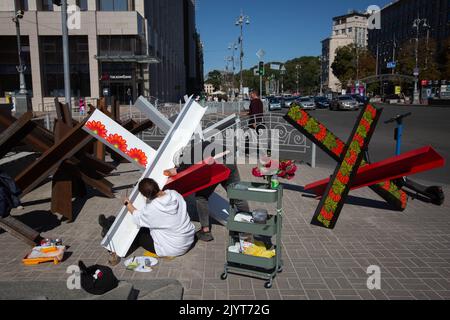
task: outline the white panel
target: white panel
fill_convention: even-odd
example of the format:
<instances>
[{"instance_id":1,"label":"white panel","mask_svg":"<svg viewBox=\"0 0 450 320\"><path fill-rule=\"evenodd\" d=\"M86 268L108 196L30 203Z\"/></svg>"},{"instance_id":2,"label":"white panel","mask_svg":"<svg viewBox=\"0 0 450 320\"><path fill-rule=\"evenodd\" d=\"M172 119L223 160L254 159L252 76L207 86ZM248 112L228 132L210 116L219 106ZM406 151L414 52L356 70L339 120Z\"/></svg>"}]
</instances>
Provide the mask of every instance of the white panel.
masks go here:
<instances>
[{"instance_id":1,"label":"white panel","mask_svg":"<svg viewBox=\"0 0 450 320\"><path fill-rule=\"evenodd\" d=\"M174 167L173 158L176 152L188 144L196 128L204 116L206 109L191 99L190 99L184 108L164 140L152 164L145 172L142 178L152 178L163 188L167 182L168 178L163 175L164 170L169 169ZM102 242L102 246L115 253L120 257L125 257L134 240L139 232L139 228L135 224L132 217L124 206L117 217L115 222ZM137 209L143 208L146 203L146 199L141 195L136 186L131 195L130 200Z\"/></svg>"},{"instance_id":2,"label":"white panel","mask_svg":"<svg viewBox=\"0 0 450 320\"><path fill-rule=\"evenodd\" d=\"M97 109L90 117L83 129L85 131L103 143L138 167L139 169L143 170L151 165L156 156L157 152L147 144L125 129L109 117Z\"/></svg>"}]
</instances>

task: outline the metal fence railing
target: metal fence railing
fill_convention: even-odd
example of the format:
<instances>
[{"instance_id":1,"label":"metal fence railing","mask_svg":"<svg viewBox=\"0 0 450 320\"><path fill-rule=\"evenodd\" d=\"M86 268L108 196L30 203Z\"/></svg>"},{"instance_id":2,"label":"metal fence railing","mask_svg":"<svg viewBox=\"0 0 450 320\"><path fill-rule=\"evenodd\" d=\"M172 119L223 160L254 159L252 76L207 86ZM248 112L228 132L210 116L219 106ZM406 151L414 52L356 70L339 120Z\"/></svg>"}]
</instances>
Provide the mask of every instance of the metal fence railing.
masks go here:
<instances>
[{"instance_id":1,"label":"metal fence railing","mask_svg":"<svg viewBox=\"0 0 450 320\"><path fill-rule=\"evenodd\" d=\"M263 124L262 128L271 131L277 130L278 134L279 153L284 157L309 162L314 168L316 161L316 147L307 138L283 119L283 114L266 112L258 117L262 119ZM245 102L207 102L208 110L202 121L202 128L206 129L226 118L231 114L237 114L236 121L226 128L215 134L214 139L219 138L226 140L227 130L248 130L250 124L251 118L244 114L249 110L245 108ZM156 127L152 127L136 136L153 147L157 149L167 134ZM173 121L180 112L184 104L164 103L153 100L153 103L164 116ZM121 106L120 119L123 122L132 119L138 123L147 120L146 114L141 113L135 106ZM53 131L54 123L56 116L56 111L52 110L45 113L41 113L33 121L38 121L48 130ZM88 115L80 113L78 108L72 108L72 116L74 120L81 121Z\"/></svg>"}]
</instances>

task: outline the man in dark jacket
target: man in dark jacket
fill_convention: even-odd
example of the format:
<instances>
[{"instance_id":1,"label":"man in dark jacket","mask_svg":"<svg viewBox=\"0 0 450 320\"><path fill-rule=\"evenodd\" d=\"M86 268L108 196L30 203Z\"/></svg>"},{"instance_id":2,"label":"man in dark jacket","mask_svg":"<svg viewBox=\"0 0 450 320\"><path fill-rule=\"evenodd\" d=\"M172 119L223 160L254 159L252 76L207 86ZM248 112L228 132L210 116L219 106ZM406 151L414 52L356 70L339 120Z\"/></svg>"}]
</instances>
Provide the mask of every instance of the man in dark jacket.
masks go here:
<instances>
[{"instance_id":1,"label":"man in dark jacket","mask_svg":"<svg viewBox=\"0 0 450 320\"><path fill-rule=\"evenodd\" d=\"M11 210L20 206L21 205L19 197L21 193L21 191L17 186L14 180L8 175L4 172L0 170L0 218L5 218L9 215Z\"/></svg>"},{"instance_id":2,"label":"man in dark jacket","mask_svg":"<svg viewBox=\"0 0 450 320\"><path fill-rule=\"evenodd\" d=\"M259 131L261 126L263 123L263 121L264 107L259 95L260 95L258 90L257 89L253 89L250 93L251 102L250 104L249 111L249 115L251 118L249 122L250 128Z\"/></svg>"}]
</instances>

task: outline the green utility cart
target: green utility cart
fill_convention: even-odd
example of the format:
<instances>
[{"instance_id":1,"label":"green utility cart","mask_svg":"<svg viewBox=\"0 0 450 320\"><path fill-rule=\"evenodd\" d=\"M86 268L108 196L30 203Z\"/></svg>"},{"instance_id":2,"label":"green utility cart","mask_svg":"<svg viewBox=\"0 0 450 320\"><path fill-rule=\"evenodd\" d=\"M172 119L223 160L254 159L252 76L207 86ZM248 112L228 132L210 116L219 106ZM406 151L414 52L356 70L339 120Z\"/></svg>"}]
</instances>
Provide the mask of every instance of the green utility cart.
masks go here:
<instances>
[{"instance_id":1,"label":"green utility cart","mask_svg":"<svg viewBox=\"0 0 450 320\"><path fill-rule=\"evenodd\" d=\"M257 183L240 182L231 185L228 189L228 197L230 201L230 213L227 225L229 232L229 246L234 246L239 240L239 234L250 234L272 240L276 236L276 242L274 245L276 254L272 259L252 256L241 253L230 252L227 247L227 261L221 279L226 280L229 273L240 274L268 280L265 284L265 288L270 289L277 274L282 272L283 264L281 257L282 251L281 235L282 227L283 211L282 207L283 189L281 185L276 189L271 189L269 184ZM234 221L237 214L235 207L235 200L243 200L261 203L263 204L276 203L277 207L275 215L270 213L266 224L261 224L241 222Z\"/></svg>"}]
</instances>

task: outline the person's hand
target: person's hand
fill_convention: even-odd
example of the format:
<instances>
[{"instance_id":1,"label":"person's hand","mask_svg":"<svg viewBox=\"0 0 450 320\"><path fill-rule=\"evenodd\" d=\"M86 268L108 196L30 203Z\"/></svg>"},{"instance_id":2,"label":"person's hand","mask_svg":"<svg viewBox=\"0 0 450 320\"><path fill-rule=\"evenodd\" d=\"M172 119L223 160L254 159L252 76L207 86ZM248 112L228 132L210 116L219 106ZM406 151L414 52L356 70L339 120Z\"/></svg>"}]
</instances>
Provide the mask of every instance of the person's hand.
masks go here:
<instances>
[{"instance_id":1,"label":"person's hand","mask_svg":"<svg viewBox=\"0 0 450 320\"><path fill-rule=\"evenodd\" d=\"M128 197L124 197L123 199L123 203L126 207L127 206L131 203Z\"/></svg>"},{"instance_id":2,"label":"person's hand","mask_svg":"<svg viewBox=\"0 0 450 320\"><path fill-rule=\"evenodd\" d=\"M164 176L169 177L173 177L177 175L177 171L176 168L172 168L174 169L169 169L164 171Z\"/></svg>"}]
</instances>

